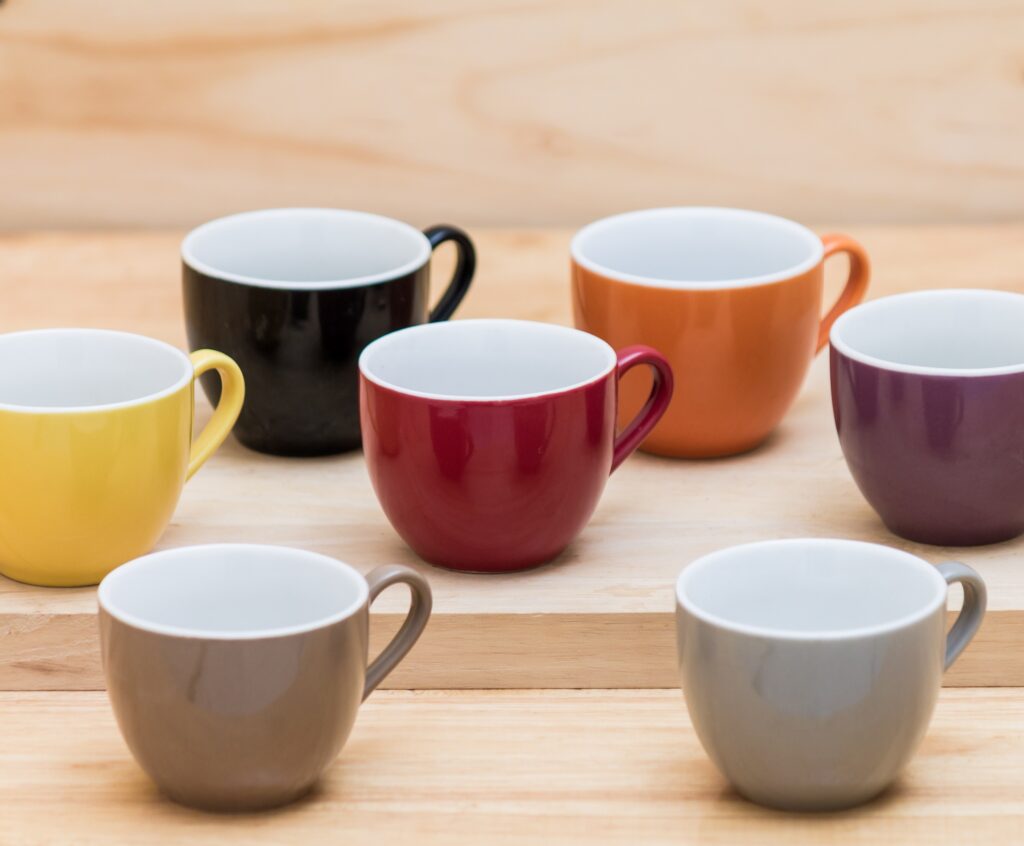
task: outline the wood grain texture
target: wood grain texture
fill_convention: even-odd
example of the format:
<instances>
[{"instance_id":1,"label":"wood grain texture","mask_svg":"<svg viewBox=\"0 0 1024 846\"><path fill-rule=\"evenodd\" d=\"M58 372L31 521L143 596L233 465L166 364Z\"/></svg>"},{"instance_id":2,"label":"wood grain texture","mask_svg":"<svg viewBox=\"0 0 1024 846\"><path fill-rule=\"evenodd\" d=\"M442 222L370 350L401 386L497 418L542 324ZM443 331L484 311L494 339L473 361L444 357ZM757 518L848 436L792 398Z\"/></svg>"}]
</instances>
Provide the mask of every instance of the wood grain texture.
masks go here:
<instances>
[{"instance_id":1,"label":"wood grain texture","mask_svg":"<svg viewBox=\"0 0 1024 846\"><path fill-rule=\"evenodd\" d=\"M447 0L247 2L95 3L84 0L8 0L0 10L0 228L191 225L221 213L270 205L331 205L385 212L425 226L443 217L463 225L573 225L626 208L687 203L760 207L809 220L950 222L1007 218L1024 213L1024 6L1016 0L799 0L768 4L756 0Z\"/></svg>"},{"instance_id":2,"label":"wood grain texture","mask_svg":"<svg viewBox=\"0 0 1024 846\"><path fill-rule=\"evenodd\" d=\"M1024 569L1020 565L1024 539L991 547L956 550L916 546L890 535L858 492L843 462L832 423L824 356L819 358L800 399L772 441L751 455L696 463L636 455L614 474L591 524L557 563L529 573L484 577L443 571L421 564L399 540L380 511L359 455L313 460L282 459L251 453L230 440L189 484L160 547L241 540L295 545L334 555L365 571L384 562L403 562L421 568L435 589L435 614L425 637L388 684L400 687L674 687L673 586L679 570L695 557L723 546L774 537L831 536L876 541L917 552L932 562L955 557L977 567L990 586L990 613L977 639L947 678L949 684L1024 686ZM176 234L95 234L24 235L0 237L0 331L47 325L103 326L139 331L183 345ZM94 589L36 589L0 579L0 689L94 689L102 685L96 638ZM915 288L973 285L1024 291L1024 224L981 227L863 227L850 232L866 245L875 263L874 296ZM569 322L567 231L504 231L478 230L480 273L461 316L507 316ZM386 593L375 608L374 649L394 629L407 601L401 590ZM829 286L834 292L842 267L831 267Z\"/></svg>"},{"instance_id":3,"label":"wood grain texture","mask_svg":"<svg viewBox=\"0 0 1024 846\"><path fill-rule=\"evenodd\" d=\"M179 807L164 799L132 760L119 735L105 696L98 693L1 694L0 714L5 740L0 746L0 842L14 844L278 844L334 842L349 844L566 844L755 844L790 846L833 844L1013 844L1024 840L1024 693L1018 689L945 691L921 750L896 785L874 803L844 813L796 815L764 810L735 796L704 756L677 691L378 692L364 705L349 743L314 795L283 810L253 815L216 816Z\"/></svg>"}]
</instances>

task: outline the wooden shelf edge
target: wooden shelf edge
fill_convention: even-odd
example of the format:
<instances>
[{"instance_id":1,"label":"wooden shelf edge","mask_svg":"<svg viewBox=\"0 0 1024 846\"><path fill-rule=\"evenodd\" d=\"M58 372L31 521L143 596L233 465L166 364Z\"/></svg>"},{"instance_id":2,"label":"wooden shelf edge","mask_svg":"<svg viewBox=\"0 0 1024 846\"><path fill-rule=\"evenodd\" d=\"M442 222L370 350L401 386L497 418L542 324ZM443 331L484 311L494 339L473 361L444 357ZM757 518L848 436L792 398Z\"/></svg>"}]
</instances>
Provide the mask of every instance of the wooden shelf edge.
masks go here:
<instances>
[{"instance_id":1,"label":"wooden shelf edge","mask_svg":"<svg viewBox=\"0 0 1024 846\"><path fill-rule=\"evenodd\" d=\"M672 613L578 614L436 614L419 644L384 686L393 689L676 688L674 617ZM0 614L0 634L4 647L0 660L0 690L99 690L104 689L95 614L70 613L66 614ZM1024 611L991 611L977 637L945 679L947 687L1024 687L1024 653L1014 645L1024 641ZM372 615L370 654L375 654L402 622L401 614L381 613Z\"/></svg>"}]
</instances>

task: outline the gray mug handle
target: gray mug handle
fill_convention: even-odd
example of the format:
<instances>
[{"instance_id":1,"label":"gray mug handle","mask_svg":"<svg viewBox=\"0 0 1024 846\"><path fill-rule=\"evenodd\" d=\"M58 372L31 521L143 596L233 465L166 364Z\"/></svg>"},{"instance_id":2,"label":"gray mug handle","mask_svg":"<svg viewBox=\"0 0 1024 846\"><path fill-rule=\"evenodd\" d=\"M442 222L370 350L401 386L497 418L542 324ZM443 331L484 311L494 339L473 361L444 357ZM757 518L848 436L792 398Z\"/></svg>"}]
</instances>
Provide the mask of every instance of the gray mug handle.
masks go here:
<instances>
[{"instance_id":1,"label":"gray mug handle","mask_svg":"<svg viewBox=\"0 0 1024 846\"><path fill-rule=\"evenodd\" d=\"M979 628L987 606L987 590L984 582L978 573L967 565L957 562L945 562L936 567L949 586L960 582L964 592L963 606L953 626L947 635L944 669L948 670L970 642Z\"/></svg>"},{"instance_id":2,"label":"gray mug handle","mask_svg":"<svg viewBox=\"0 0 1024 846\"><path fill-rule=\"evenodd\" d=\"M369 590L369 600L371 604L383 590L394 584L403 583L409 586L411 594L411 604L408 614L399 631L369 666L366 672L363 697L364 701L393 670L407 654L422 634L430 616L432 605L432 594L427 580L415 570L401 565L389 565L376 568L366 576Z\"/></svg>"}]
</instances>

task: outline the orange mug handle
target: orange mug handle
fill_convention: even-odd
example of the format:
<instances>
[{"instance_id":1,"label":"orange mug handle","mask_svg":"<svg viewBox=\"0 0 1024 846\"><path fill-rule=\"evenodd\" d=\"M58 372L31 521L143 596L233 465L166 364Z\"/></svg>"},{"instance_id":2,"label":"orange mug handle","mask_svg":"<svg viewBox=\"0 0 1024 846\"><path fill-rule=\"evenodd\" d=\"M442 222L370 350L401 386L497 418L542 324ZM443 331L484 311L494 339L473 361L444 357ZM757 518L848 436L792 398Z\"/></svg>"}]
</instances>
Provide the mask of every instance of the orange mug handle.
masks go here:
<instances>
[{"instance_id":1,"label":"orange mug handle","mask_svg":"<svg viewBox=\"0 0 1024 846\"><path fill-rule=\"evenodd\" d=\"M828 342L830 330L834 322L846 311L862 301L866 293L870 277L870 263L867 253L861 245L850 237L840 234L826 234L821 237L824 249L823 260L837 253L848 253L850 265L849 275L845 286L837 301L821 321L818 337L816 351L820 351Z\"/></svg>"}]
</instances>

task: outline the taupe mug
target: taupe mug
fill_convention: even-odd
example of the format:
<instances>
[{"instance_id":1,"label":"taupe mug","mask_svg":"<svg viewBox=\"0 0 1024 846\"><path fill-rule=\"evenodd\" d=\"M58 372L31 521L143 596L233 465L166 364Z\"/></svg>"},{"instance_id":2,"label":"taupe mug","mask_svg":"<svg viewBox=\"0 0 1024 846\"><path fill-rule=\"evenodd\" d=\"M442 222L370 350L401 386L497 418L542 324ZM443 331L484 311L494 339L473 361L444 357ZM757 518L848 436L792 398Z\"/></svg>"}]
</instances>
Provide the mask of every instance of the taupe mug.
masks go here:
<instances>
[{"instance_id":1,"label":"taupe mug","mask_svg":"<svg viewBox=\"0 0 1024 846\"><path fill-rule=\"evenodd\" d=\"M308 791L340 751L352 728L359 705L398 664L420 636L430 615L431 593L425 578L405 566L378 567L365 578L350 566L323 555L285 547L231 544L179 548L148 555L117 568L102 581L98 592L102 658L109 696L122 734L138 763L168 796L184 804L212 810L255 810L288 803ZM367 666L369 605L386 587L400 582L409 585L413 600L404 625L378 658Z\"/></svg>"},{"instance_id":2,"label":"taupe mug","mask_svg":"<svg viewBox=\"0 0 1024 846\"><path fill-rule=\"evenodd\" d=\"M791 810L830 810L856 805L875 796L892 782L912 756L927 729L944 673L968 644L979 626L986 607L986 587L976 572L958 562L934 566L910 554L879 545L842 540L808 539L771 541L734 547L698 559L681 572L676 589L680 675L686 702L697 735L712 761L740 793L759 804ZM964 604L956 623L946 635L947 585L959 582L964 588Z\"/></svg>"}]
</instances>

